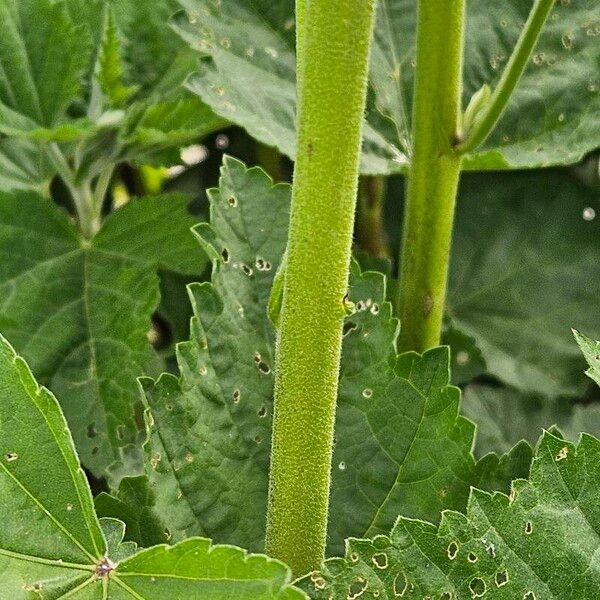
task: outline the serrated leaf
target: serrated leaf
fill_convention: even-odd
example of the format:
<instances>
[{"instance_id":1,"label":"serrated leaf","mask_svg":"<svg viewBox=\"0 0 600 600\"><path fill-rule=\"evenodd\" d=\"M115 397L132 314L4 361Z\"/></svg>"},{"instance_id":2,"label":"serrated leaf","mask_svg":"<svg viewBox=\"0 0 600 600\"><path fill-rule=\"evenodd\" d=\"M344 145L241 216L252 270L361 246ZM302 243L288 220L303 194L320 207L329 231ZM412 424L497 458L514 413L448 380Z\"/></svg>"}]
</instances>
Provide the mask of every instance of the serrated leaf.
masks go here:
<instances>
[{"instance_id":1,"label":"serrated leaf","mask_svg":"<svg viewBox=\"0 0 600 600\"><path fill-rule=\"evenodd\" d=\"M65 111L81 90L81 77L90 59L91 48L85 33L70 20L64 3L34 0L0 0L0 36L3 42L0 48L0 107L3 118L0 126L4 126L6 111L10 110L17 116L28 119L42 127L52 127L65 120Z\"/></svg>"},{"instance_id":2,"label":"serrated leaf","mask_svg":"<svg viewBox=\"0 0 600 600\"><path fill-rule=\"evenodd\" d=\"M566 398L551 399L537 395L528 395L507 387L494 387L482 384L473 384L465 387L461 409L463 414L477 424L475 451L476 455L482 455L488 452L508 452L519 440L527 440L534 444L544 429L550 429L555 425L568 439L575 441L582 432L600 436L600 405L595 403L585 404L577 404Z\"/></svg>"},{"instance_id":3,"label":"serrated leaf","mask_svg":"<svg viewBox=\"0 0 600 600\"><path fill-rule=\"evenodd\" d=\"M585 434L576 446L546 432L539 444L529 480L515 480L509 497L499 493L491 495L479 490L472 490L466 515L446 511L439 528L422 521L400 518L389 536L379 536L371 540L349 539L345 558L326 561L323 571L305 578L301 584L314 600L352 596L361 591L360 598L455 598L459 600L481 597L532 600L550 598L581 600L597 598L600 591L600 573L594 560L600 544L600 514L598 510L600 441Z\"/></svg>"},{"instance_id":4,"label":"serrated leaf","mask_svg":"<svg viewBox=\"0 0 600 600\"><path fill-rule=\"evenodd\" d=\"M112 495L103 492L94 499L95 508L99 517L116 519L126 524L126 530L123 539L133 542L144 548L171 541L172 536L162 523L155 512L155 504L154 495L145 476L125 478L121 483L118 494Z\"/></svg>"},{"instance_id":5,"label":"serrated leaf","mask_svg":"<svg viewBox=\"0 0 600 600\"><path fill-rule=\"evenodd\" d=\"M576 330L572 330L576 339L590 367L586 372L589 377L599 385L600 385L600 342L591 339Z\"/></svg>"},{"instance_id":6,"label":"serrated leaf","mask_svg":"<svg viewBox=\"0 0 600 600\"><path fill-rule=\"evenodd\" d=\"M139 471L140 445L143 438L136 377L144 373L156 373L159 364L147 338L151 315L158 303L159 282L157 272L159 265L182 272L195 273L203 269L203 258L188 230L195 221L187 211L187 200L179 196L161 196L132 201L110 217L91 243L82 242L65 213L35 193L0 193L0 252L3 258L0 268L0 328L30 363L35 374L61 396L62 407L72 428L76 444L87 467L99 476L116 460L127 474Z\"/></svg>"},{"instance_id":7,"label":"serrated leaf","mask_svg":"<svg viewBox=\"0 0 600 600\"><path fill-rule=\"evenodd\" d=\"M163 374L157 381L141 380L150 412L146 471L154 496L153 513L176 542L188 535L207 535L221 542L241 544L253 549L263 548L273 390L274 330L266 313L272 282L285 248L289 215L290 185L276 185L259 169L247 169L235 159L225 158L219 189L211 191L211 223L197 226L196 233L213 262L212 282L189 286L195 316L192 322L192 340L177 346L181 378ZM460 390L449 385L449 349L437 348L422 356L410 354L396 358L395 344L397 324L385 299L384 277L378 273L363 273L354 265L350 285L350 298L357 311L346 319L340 383L329 532L331 549L340 549L344 536L389 529L399 511L436 520L443 508L464 506L470 485L479 475L470 451L474 425L457 415Z\"/></svg>"},{"instance_id":8,"label":"serrated leaf","mask_svg":"<svg viewBox=\"0 0 600 600\"><path fill-rule=\"evenodd\" d=\"M127 86L124 81L125 75L124 65L122 61L121 44L119 39L114 17L112 11L107 11L107 14L104 37L99 53L97 78L102 91L109 100L110 106L116 108L122 107L129 97L135 93L136 88L132 86Z\"/></svg>"},{"instance_id":9,"label":"serrated leaf","mask_svg":"<svg viewBox=\"0 0 600 600\"><path fill-rule=\"evenodd\" d=\"M306 596L290 585L290 572L283 564L263 556L248 556L239 548L212 545L208 539L191 539L170 548L159 546L138 552L132 542L123 542L124 524L112 519L97 519L87 481L79 463L66 422L53 395L37 384L23 359L17 356L6 340L0 336L0 504L4 512L3 525L0 531L0 596L9 600L25 600L33 597L114 600L126 598L212 600L235 598L250 600L300 600Z\"/></svg>"},{"instance_id":10,"label":"serrated leaf","mask_svg":"<svg viewBox=\"0 0 600 600\"><path fill-rule=\"evenodd\" d=\"M542 34L534 55L496 130L482 147L466 157L465 167L469 169L515 169L574 163L600 145L600 128L595 116L600 108L600 56L597 41L600 14L596 0L583 0L579 2L557 2ZM219 4L206 0L178 0L185 11L175 16L174 27L191 46L211 58L201 62L198 72L188 80L188 86L219 114L247 129L252 136L293 158L295 150L295 100L294 1L286 0L274 4L266 0L240 0ZM370 77L372 96L367 116L362 162L362 172L376 174L398 172L411 154L410 123L414 70L417 3L412 0L381 0L378 4ZM486 84L494 87L515 44L531 5L518 0L499 3L493 0L485 0L468 4L466 33L463 106L467 106L472 96Z\"/></svg>"},{"instance_id":11,"label":"serrated leaf","mask_svg":"<svg viewBox=\"0 0 600 600\"><path fill-rule=\"evenodd\" d=\"M114 2L107 0L0 0L0 34L4 41L0 50L0 133L12 138L5 151L0 145L0 189L44 188L58 171L48 161L48 142L57 143L68 162L76 167L78 181L91 182L100 173L119 162L165 159L170 163L178 161L177 149L223 126L224 120L216 116L197 98L182 88L181 84L195 64L194 53L167 27L167 19L176 6L172 0L153 0L142 4L133 0ZM29 158L45 168L31 170ZM25 177L32 173L31 183ZM39 142L34 147L29 140Z\"/></svg>"},{"instance_id":12,"label":"serrated leaf","mask_svg":"<svg viewBox=\"0 0 600 600\"><path fill-rule=\"evenodd\" d=\"M471 175L463 178L454 234L447 311L453 326L474 340L486 364L487 372L526 393L535 393L551 397L581 395L587 385L581 374L584 362L569 330L573 326L592 335L600 334L598 317L600 290L600 220L594 217L600 210L598 195L579 185L565 173L550 171L536 173Z\"/></svg>"}]
</instances>

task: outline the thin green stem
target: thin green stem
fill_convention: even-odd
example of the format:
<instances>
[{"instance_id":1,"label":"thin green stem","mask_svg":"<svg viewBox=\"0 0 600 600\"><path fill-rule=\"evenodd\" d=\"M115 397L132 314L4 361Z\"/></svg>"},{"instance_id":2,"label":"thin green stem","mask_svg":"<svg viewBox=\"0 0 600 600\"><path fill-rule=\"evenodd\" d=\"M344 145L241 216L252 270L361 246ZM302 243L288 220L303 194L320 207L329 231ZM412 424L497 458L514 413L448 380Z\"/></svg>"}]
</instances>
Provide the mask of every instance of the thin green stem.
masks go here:
<instances>
[{"instance_id":1,"label":"thin green stem","mask_svg":"<svg viewBox=\"0 0 600 600\"><path fill-rule=\"evenodd\" d=\"M362 122L366 98L367 74L375 0L299 0L303 11L299 73L298 149L295 169L289 239L277 344L275 402L266 545L269 554L288 563L297 576L318 568L324 556L329 498L332 449L345 297L347 291L358 174Z\"/></svg>"},{"instance_id":2,"label":"thin green stem","mask_svg":"<svg viewBox=\"0 0 600 600\"><path fill-rule=\"evenodd\" d=\"M470 130L464 132L465 138L456 147L457 151L463 154L476 148L485 141L496 125L524 71L544 25L552 9L555 0L535 0L522 32L497 85L488 102L479 114Z\"/></svg>"},{"instance_id":3,"label":"thin green stem","mask_svg":"<svg viewBox=\"0 0 600 600\"><path fill-rule=\"evenodd\" d=\"M101 224L101 212L103 200L112 176L114 167L110 166L101 173L94 192L93 192L89 181L77 182L75 173L57 144L52 142L45 147L46 155L52 165L65 184L71 195L75 209L80 230L85 240L89 240L99 231Z\"/></svg>"},{"instance_id":4,"label":"thin green stem","mask_svg":"<svg viewBox=\"0 0 600 600\"><path fill-rule=\"evenodd\" d=\"M99 230L101 225L101 218L100 211L97 207L91 185L87 182L83 182L76 186L73 192L73 197L76 208L80 230L83 236L87 240L91 240Z\"/></svg>"},{"instance_id":5,"label":"thin green stem","mask_svg":"<svg viewBox=\"0 0 600 600\"><path fill-rule=\"evenodd\" d=\"M413 153L408 178L401 260L401 274L397 303L401 319L400 346L402 350L422 351L439 343L441 332L456 195L462 160L455 152L453 147L461 116L461 89L465 0L420 0L418 12L417 55L413 113Z\"/></svg>"},{"instance_id":6,"label":"thin green stem","mask_svg":"<svg viewBox=\"0 0 600 600\"><path fill-rule=\"evenodd\" d=\"M370 257L385 259L390 258L389 246L384 224L384 208L385 204L386 182L385 178L381 176L365 176L360 178L358 196L358 203L356 216L355 235L356 246Z\"/></svg>"},{"instance_id":7,"label":"thin green stem","mask_svg":"<svg viewBox=\"0 0 600 600\"><path fill-rule=\"evenodd\" d=\"M111 164L101 172L96 183L93 195L94 208L99 217L101 215L103 204L109 188L115 168L115 164Z\"/></svg>"}]
</instances>

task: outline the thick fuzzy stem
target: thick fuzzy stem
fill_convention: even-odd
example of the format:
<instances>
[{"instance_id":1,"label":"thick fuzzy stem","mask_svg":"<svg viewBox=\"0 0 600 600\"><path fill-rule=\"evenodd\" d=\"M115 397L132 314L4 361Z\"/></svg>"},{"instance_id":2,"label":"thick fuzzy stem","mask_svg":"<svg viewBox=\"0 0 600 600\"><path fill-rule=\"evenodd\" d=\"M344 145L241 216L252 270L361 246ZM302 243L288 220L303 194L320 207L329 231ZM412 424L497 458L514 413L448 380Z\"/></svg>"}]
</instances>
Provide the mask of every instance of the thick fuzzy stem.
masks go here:
<instances>
[{"instance_id":1,"label":"thick fuzzy stem","mask_svg":"<svg viewBox=\"0 0 600 600\"><path fill-rule=\"evenodd\" d=\"M299 0L299 80L298 143L289 238L278 337L272 455L266 547L269 554L288 563L297 576L318 568L323 558L326 539L332 450L345 298L347 288L357 187L362 121L365 106L368 64L375 0Z\"/></svg>"},{"instance_id":2,"label":"thick fuzzy stem","mask_svg":"<svg viewBox=\"0 0 600 600\"><path fill-rule=\"evenodd\" d=\"M455 203L462 159L453 151L461 117L461 89L465 0L420 0L418 12L418 33L415 87L413 113L413 152L407 187L398 305L401 322L400 346L402 350L422 351L439 343L442 325Z\"/></svg>"}]
</instances>

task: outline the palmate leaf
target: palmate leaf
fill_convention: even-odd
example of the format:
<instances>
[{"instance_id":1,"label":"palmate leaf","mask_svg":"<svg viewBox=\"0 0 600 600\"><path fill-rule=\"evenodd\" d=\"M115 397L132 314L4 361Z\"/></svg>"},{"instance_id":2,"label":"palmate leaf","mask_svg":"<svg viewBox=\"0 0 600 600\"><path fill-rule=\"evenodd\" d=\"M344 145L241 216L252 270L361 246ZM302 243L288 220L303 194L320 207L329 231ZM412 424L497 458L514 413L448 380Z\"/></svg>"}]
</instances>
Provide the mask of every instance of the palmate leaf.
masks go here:
<instances>
[{"instance_id":1,"label":"palmate leaf","mask_svg":"<svg viewBox=\"0 0 600 600\"><path fill-rule=\"evenodd\" d=\"M163 196L134 200L112 215L91 242L82 242L65 212L34 192L0 193L0 328L29 362L35 374L58 394L84 464L99 476L116 460L120 465L113 475L140 472L140 447L143 431L136 377L144 373L157 373L161 366L147 339L151 314L158 304L159 288L158 266L185 273L200 273L204 260L189 229L196 221L187 211L187 200L179 196Z\"/></svg>"},{"instance_id":2,"label":"palmate leaf","mask_svg":"<svg viewBox=\"0 0 600 600\"><path fill-rule=\"evenodd\" d=\"M496 130L485 145L466 157L465 167L469 169L514 169L573 163L600 145L600 127L595 116L600 108L600 55L597 39L600 23L600 10L595 0L582 0L577 2L557 2L529 65ZM191 46L210 57L188 81L188 86L219 114L246 128L252 136L293 158L295 150L295 99L294 0L239 0L217 4L211 0L178 0L184 10L174 20L174 27ZM370 78L372 92L365 130L362 166L363 173L384 174L398 171L411 153L410 126L412 86L414 70L417 1L412 0L381 0L378 4ZM463 105L485 84L495 86L515 44L531 4L517 0L499 3L493 0L468 3Z\"/></svg>"},{"instance_id":3,"label":"palmate leaf","mask_svg":"<svg viewBox=\"0 0 600 600\"><path fill-rule=\"evenodd\" d=\"M261 550L264 533L273 389L274 333L266 312L271 285L286 243L291 186L273 184L261 169L247 169L235 159L225 158L219 189L211 191L211 224L198 226L195 231L214 262L212 283L192 284L189 289L195 313L190 341L177 346L181 378L163 374L158 381L141 380L149 408L150 435L146 446L148 491L140 480L124 484L137 487L148 522L161 522L165 540L176 541L188 535L206 535L218 541ZM376 273L361 273L355 265L350 282L350 297L358 311L346 319L339 396L329 532L330 550L340 549L345 536L388 530L399 512L436 520L444 507L464 507L471 484L482 479L482 469L501 477L497 457L486 457L484 466L476 465L470 452L474 426L458 415L459 390L449 385L449 358L447 348L439 348L422 355L410 354L396 357L395 344L397 324L385 299L384 277ZM113 516L135 511L136 497L122 488ZM112 515L105 497L106 515Z\"/></svg>"},{"instance_id":4,"label":"palmate leaf","mask_svg":"<svg viewBox=\"0 0 600 600\"><path fill-rule=\"evenodd\" d=\"M437 598L462 600L477 598L539 600L553 598L581 600L598 598L600 591L600 572L596 558L600 542L600 514L598 510L598 498L600 491L600 441L585 434L576 446L546 432L539 443L529 480L514 480L509 498L499 492L493 495L473 489L465 516L455 512L446 512L439 527L420 521L400 518L389 535L367 540L348 540L346 558L327 561L322 572L314 573L302 581L303 587L314 600L334 598L352 598L388 600L395 598Z\"/></svg>"},{"instance_id":5,"label":"palmate leaf","mask_svg":"<svg viewBox=\"0 0 600 600\"><path fill-rule=\"evenodd\" d=\"M564 173L550 171L537 173L469 175L463 178L455 226L447 312L454 327L474 340L486 364L487 372L522 391L551 397L581 395L587 384L581 376L584 362L570 332L573 326L594 336L600 335L599 309L600 285L600 219L594 216L600 213L600 203L596 193L581 186Z\"/></svg>"},{"instance_id":6,"label":"palmate leaf","mask_svg":"<svg viewBox=\"0 0 600 600\"><path fill-rule=\"evenodd\" d=\"M84 473L80 466L66 422L53 395L37 384L23 359L17 356L6 340L0 336L0 502L4 516L0 536L0 599L5 600L23 600L38 597L50 600L67 597L79 600L124 600L130 598L220 600L235 598L250 600L301 600L305 595L289 585L290 572L284 565L265 556L247 555L241 549L228 546L214 546L206 539L191 539L172 547L158 546L138 552L134 543L122 542L123 524L113 520L98 520Z\"/></svg>"},{"instance_id":7,"label":"palmate leaf","mask_svg":"<svg viewBox=\"0 0 600 600\"><path fill-rule=\"evenodd\" d=\"M223 125L223 119L217 117L196 97L181 87L184 77L194 69L195 54L169 30L166 21L176 6L169 0L154 0L141 4L132 0L113 2L109 0L0 0L0 33L4 41L0 50L0 133L10 137L10 143L0 142L0 189L44 188L57 172L48 162L46 145L53 142L76 167L79 179L91 179L108 165L127 160L136 161L151 160L158 152L163 160L178 160L178 153L164 154L165 150L179 147L213 131ZM159 123L158 117L168 112L170 117Z\"/></svg>"}]
</instances>

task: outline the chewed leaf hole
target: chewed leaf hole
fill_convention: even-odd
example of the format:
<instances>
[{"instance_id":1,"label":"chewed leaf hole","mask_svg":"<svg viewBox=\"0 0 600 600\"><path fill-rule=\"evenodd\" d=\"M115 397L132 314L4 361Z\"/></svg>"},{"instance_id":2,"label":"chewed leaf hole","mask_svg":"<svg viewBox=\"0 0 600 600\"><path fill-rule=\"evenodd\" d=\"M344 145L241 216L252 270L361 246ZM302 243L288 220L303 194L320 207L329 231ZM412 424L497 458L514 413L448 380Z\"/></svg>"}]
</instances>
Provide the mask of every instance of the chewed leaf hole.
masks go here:
<instances>
[{"instance_id":1,"label":"chewed leaf hole","mask_svg":"<svg viewBox=\"0 0 600 600\"><path fill-rule=\"evenodd\" d=\"M271 262L268 261L260 257L256 257L255 266L258 271L267 271L271 270L272 266Z\"/></svg>"},{"instance_id":2,"label":"chewed leaf hole","mask_svg":"<svg viewBox=\"0 0 600 600\"><path fill-rule=\"evenodd\" d=\"M533 530L533 526L531 522L532 521L527 521L525 525L524 532L526 535L530 535L531 534Z\"/></svg>"},{"instance_id":3,"label":"chewed leaf hole","mask_svg":"<svg viewBox=\"0 0 600 600\"><path fill-rule=\"evenodd\" d=\"M458 553L459 547L457 543L453 541L448 545L447 552L448 558L453 561L456 557Z\"/></svg>"},{"instance_id":4,"label":"chewed leaf hole","mask_svg":"<svg viewBox=\"0 0 600 600\"><path fill-rule=\"evenodd\" d=\"M502 571L495 574L495 582L497 587L501 587L505 585L509 582L509 575L507 571Z\"/></svg>"},{"instance_id":5,"label":"chewed leaf hole","mask_svg":"<svg viewBox=\"0 0 600 600\"><path fill-rule=\"evenodd\" d=\"M469 586L470 591L473 598L478 598L484 596L486 592L486 585L484 580L478 577L476 577L470 581Z\"/></svg>"},{"instance_id":6,"label":"chewed leaf hole","mask_svg":"<svg viewBox=\"0 0 600 600\"><path fill-rule=\"evenodd\" d=\"M372 561L377 568L383 570L387 568L389 563L387 554L382 552L382 553L373 554Z\"/></svg>"},{"instance_id":7,"label":"chewed leaf hole","mask_svg":"<svg viewBox=\"0 0 600 600\"><path fill-rule=\"evenodd\" d=\"M266 375L270 373L271 371L270 367L265 362L261 361L257 364L258 369L261 373Z\"/></svg>"},{"instance_id":8,"label":"chewed leaf hole","mask_svg":"<svg viewBox=\"0 0 600 600\"><path fill-rule=\"evenodd\" d=\"M357 329L357 324L353 322L349 321L348 321L344 323L343 330L343 336L345 337Z\"/></svg>"},{"instance_id":9,"label":"chewed leaf hole","mask_svg":"<svg viewBox=\"0 0 600 600\"><path fill-rule=\"evenodd\" d=\"M525 593L523 597L523 600L537 600L537 598L536 594L532 591L529 591Z\"/></svg>"},{"instance_id":10,"label":"chewed leaf hole","mask_svg":"<svg viewBox=\"0 0 600 600\"><path fill-rule=\"evenodd\" d=\"M14 461L18 460L19 457L17 453L15 452L8 452L5 456L6 461L9 462L14 462Z\"/></svg>"},{"instance_id":11,"label":"chewed leaf hole","mask_svg":"<svg viewBox=\"0 0 600 600\"><path fill-rule=\"evenodd\" d=\"M555 458L556 462L562 461L563 460L567 458L568 454L568 450L569 450L567 446L564 446L558 453Z\"/></svg>"},{"instance_id":12,"label":"chewed leaf hole","mask_svg":"<svg viewBox=\"0 0 600 600\"><path fill-rule=\"evenodd\" d=\"M368 580L360 575L349 587L347 596L348 600L354 600L362 595L366 590L368 586Z\"/></svg>"},{"instance_id":13,"label":"chewed leaf hole","mask_svg":"<svg viewBox=\"0 0 600 600\"><path fill-rule=\"evenodd\" d=\"M221 256L223 263L227 264L229 261L230 255L229 257L229 252L227 248L223 248L221 254Z\"/></svg>"},{"instance_id":14,"label":"chewed leaf hole","mask_svg":"<svg viewBox=\"0 0 600 600\"><path fill-rule=\"evenodd\" d=\"M470 563L474 563L477 562L478 558L477 555L470 551L467 557L467 558Z\"/></svg>"},{"instance_id":15,"label":"chewed leaf hole","mask_svg":"<svg viewBox=\"0 0 600 600\"><path fill-rule=\"evenodd\" d=\"M406 591L408 586L408 582L404 573L400 571L395 577L393 581L393 592L396 597L402 597Z\"/></svg>"},{"instance_id":16,"label":"chewed leaf hole","mask_svg":"<svg viewBox=\"0 0 600 600\"><path fill-rule=\"evenodd\" d=\"M320 590L325 588L326 586L326 581L321 574L317 571L311 573L310 578L315 588Z\"/></svg>"}]
</instances>

